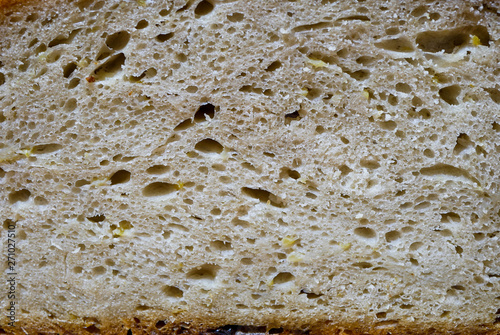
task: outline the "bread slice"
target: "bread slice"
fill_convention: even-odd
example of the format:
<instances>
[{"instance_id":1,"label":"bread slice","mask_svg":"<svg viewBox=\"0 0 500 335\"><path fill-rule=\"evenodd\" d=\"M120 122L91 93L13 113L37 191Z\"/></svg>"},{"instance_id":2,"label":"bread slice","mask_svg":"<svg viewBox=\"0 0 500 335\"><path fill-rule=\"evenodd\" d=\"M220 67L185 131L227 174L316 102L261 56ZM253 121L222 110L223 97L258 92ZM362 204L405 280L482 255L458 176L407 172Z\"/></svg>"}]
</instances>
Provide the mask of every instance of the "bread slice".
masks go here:
<instances>
[{"instance_id":1,"label":"bread slice","mask_svg":"<svg viewBox=\"0 0 500 335\"><path fill-rule=\"evenodd\" d=\"M161 334L204 333L229 334L250 332L322 334L500 334L500 44L499 3L491 1L271 0L237 1L194 0L186 1L55 0L35 2L3 2L0 26L0 215L2 225L2 271L8 282L0 294L3 334Z\"/></svg>"}]
</instances>

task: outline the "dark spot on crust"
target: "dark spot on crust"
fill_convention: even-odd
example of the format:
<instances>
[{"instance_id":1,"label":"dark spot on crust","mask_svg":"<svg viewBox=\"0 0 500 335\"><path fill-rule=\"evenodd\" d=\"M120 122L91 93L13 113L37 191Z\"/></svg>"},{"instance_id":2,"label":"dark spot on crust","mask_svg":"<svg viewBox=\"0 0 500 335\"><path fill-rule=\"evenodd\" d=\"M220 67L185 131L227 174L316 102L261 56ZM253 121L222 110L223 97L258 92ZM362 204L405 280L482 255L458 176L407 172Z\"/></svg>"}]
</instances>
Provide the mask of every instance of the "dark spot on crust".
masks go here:
<instances>
[{"instance_id":1,"label":"dark spot on crust","mask_svg":"<svg viewBox=\"0 0 500 335\"><path fill-rule=\"evenodd\" d=\"M163 327L167 324L162 320L161 320L157 322L155 326L158 329L164 328Z\"/></svg>"},{"instance_id":2,"label":"dark spot on crust","mask_svg":"<svg viewBox=\"0 0 500 335\"><path fill-rule=\"evenodd\" d=\"M238 332L247 333L266 333L266 327L245 326L235 325L227 325L214 329L208 329L206 335L234 335Z\"/></svg>"}]
</instances>

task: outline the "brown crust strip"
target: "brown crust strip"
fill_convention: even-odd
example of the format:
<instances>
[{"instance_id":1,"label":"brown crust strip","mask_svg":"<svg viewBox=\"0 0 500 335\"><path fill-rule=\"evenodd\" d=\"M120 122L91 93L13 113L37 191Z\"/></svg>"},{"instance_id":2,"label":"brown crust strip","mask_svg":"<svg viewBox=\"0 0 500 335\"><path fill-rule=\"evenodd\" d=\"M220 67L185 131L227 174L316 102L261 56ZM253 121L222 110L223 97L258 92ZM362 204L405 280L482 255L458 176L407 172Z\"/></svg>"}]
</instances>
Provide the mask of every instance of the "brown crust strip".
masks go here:
<instances>
[{"instance_id":1,"label":"brown crust strip","mask_svg":"<svg viewBox=\"0 0 500 335\"><path fill-rule=\"evenodd\" d=\"M53 320L25 320L17 323L14 328L3 323L0 328L0 334L24 335L29 334L35 334L88 335L92 334L111 335L168 335L172 334L213 335L233 335L237 333L259 333L289 335L416 335L450 334L473 335L500 335L500 324L472 325L455 324L451 322L446 324L426 325L411 323L394 325L379 323L360 323L338 324L328 321L318 322L296 329L292 329L275 325L271 326L257 326L218 325L216 318L198 316L196 322L171 322L158 319L156 315L143 316L142 320L137 317L122 319L118 317L113 320L102 320L102 323L82 322L82 320L77 320L70 322L64 322Z\"/></svg>"}]
</instances>

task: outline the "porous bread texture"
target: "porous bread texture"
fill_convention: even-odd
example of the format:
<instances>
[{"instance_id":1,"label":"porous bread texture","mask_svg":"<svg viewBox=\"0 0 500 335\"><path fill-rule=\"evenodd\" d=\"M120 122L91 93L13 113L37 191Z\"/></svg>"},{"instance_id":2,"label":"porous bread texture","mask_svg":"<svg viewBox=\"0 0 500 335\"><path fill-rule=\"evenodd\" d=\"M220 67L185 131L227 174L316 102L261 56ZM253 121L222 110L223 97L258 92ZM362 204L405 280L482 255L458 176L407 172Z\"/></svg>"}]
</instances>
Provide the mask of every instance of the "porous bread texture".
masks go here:
<instances>
[{"instance_id":1,"label":"porous bread texture","mask_svg":"<svg viewBox=\"0 0 500 335\"><path fill-rule=\"evenodd\" d=\"M349 330L370 333L499 333L500 293L500 111L500 19L497 2L465 1L147 1L102 1L84 0L28 4L3 8L0 29L0 212L2 244L7 240L7 227L15 222L18 283L16 328L9 327L2 315L2 330L7 333L138 334L213 330L226 325L257 326L262 331L300 330L314 334ZM226 327L217 331L231 333L248 328ZM8 306L7 294L0 295L1 306ZM7 274L6 256L0 267Z\"/></svg>"}]
</instances>

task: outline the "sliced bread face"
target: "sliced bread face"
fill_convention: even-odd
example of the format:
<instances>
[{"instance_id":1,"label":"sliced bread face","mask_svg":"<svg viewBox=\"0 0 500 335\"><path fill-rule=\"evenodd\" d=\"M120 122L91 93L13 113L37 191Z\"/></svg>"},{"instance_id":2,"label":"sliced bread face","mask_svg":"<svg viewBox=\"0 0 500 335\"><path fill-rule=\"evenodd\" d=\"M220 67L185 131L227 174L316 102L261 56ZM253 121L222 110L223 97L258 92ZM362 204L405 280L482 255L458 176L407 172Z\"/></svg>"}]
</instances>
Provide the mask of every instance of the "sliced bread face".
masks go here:
<instances>
[{"instance_id":1,"label":"sliced bread face","mask_svg":"<svg viewBox=\"0 0 500 335\"><path fill-rule=\"evenodd\" d=\"M4 260L0 268L9 280L8 239L14 231L15 297L0 295L1 306L7 306L0 327L7 333L121 334L279 332L399 334L480 333L498 334L500 318L500 18L498 2L462 1L148 1L51 1L1 4L0 29L0 215ZM16 307L13 327L8 315L12 301Z\"/></svg>"}]
</instances>

